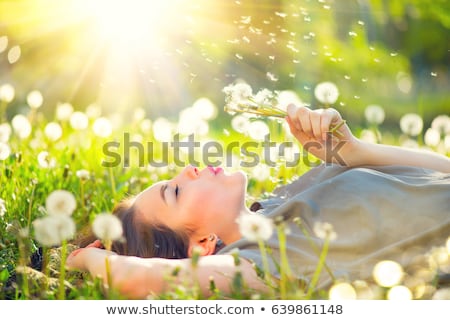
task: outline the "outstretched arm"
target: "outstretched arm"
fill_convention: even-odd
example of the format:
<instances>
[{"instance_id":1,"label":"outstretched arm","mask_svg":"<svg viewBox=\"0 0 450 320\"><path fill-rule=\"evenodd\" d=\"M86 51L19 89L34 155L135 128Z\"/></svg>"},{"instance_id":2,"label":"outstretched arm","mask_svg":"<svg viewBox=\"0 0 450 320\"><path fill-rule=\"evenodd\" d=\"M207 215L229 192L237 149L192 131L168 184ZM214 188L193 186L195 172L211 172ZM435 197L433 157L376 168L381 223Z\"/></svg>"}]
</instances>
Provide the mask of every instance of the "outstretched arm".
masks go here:
<instances>
[{"instance_id":1,"label":"outstretched arm","mask_svg":"<svg viewBox=\"0 0 450 320\"><path fill-rule=\"evenodd\" d=\"M450 158L444 156L437 153L420 150L416 150L395 146L369 143L356 138L351 132L346 123L338 129L341 137L340 139L333 138L330 144L326 145L327 133L331 127L335 126L342 122L342 118L338 111L331 108L327 109L313 110L306 107L298 107L292 104L288 106L288 116L286 119L290 127L291 132L304 147L309 152L326 162L333 162L348 166L379 165L402 165L422 167L444 172L450 172Z\"/></svg>"},{"instance_id":2,"label":"outstretched arm","mask_svg":"<svg viewBox=\"0 0 450 320\"><path fill-rule=\"evenodd\" d=\"M237 272L241 272L247 286L255 290L264 291L266 288L251 264L248 260L241 259L239 267L235 265L234 257L230 255L219 255L205 256L200 258L197 266L193 267L191 259L142 258L127 256L122 256L106 250L95 248L87 248L79 250L68 257L67 263L68 267L89 271L94 276L100 276L107 284L106 258L109 262L111 285L126 297L137 299L144 299L150 294L159 294L173 289L173 285L182 284L191 287L197 283L204 296L210 295L209 288L210 279L213 279L217 289L224 293L230 293L233 278ZM172 274L173 281L168 280Z\"/></svg>"}]
</instances>

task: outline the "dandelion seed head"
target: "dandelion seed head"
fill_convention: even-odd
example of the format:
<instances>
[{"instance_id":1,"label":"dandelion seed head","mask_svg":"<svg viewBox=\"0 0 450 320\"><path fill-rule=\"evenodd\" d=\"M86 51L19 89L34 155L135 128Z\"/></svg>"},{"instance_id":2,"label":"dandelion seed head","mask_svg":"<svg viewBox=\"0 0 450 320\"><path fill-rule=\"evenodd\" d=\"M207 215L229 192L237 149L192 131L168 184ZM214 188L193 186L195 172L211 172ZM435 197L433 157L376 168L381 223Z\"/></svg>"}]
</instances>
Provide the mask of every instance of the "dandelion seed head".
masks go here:
<instances>
[{"instance_id":1,"label":"dandelion seed head","mask_svg":"<svg viewBox=\"0 0 450 320\"><path fill-rule=\"evenodd\" d=\"M242 214L238 219L239 228L242 235L244 237L250 241L254 241L256 242L261 240L263 241L268 240L271 236L273 232L273 224L272 220L259 214Z\"/></svg>"},{"instance_id":2,"label":"dandelion seed head","mask_svg":"<svg viewBox=\"0 0 450 320\"><path fill-rule=\"evenodd\" d=\"M3 218L7 211L6 208L6 203L1 197L0 200L0 218Z\"/></svg>"},{"instance_id":3,"label":"dandelion seed head","mask_svg":"<svg viewBox=\"0 0 450 320\"><path fill-rule=\"evenodd\" d=\"M9 123L4 123L0 124L0 142L4 142L5 143L9 141L10 136L12 132L12 129Z\"/></svg>"},{"instance_id":4,"label":"dandelion seed head","mask_svg":"<svg viewBox=\"0 0 450 320\"><path fill-rule=\"evenodd\" d=\"M317 100L321 103L325 105L330 105L334 104L337 100L339 96L339 91L337 87L334 83L330 82L323 82L318 84L317 84L314 90L314 94Z\"/></svg>"},{"instance_id":5,"label":"dandelion seed head","mask_svg":"<svg viewBox=\"0 0 450 320\"><path fill-rule=\"evenodd\" d=\"M60 125L56 122L49 122L45 127L44 132L48 139L52 141L56 141L61 138L62 134L62 129Z\"/></svg>"},{"instance_id":6,"label":"dandelion seed head","mask_svg":"<svg viewBox=\"0 0 450 320\"><path fill-rule=\"evenodd\" d=\"M76 208L76 200L74 196L71 192L64 190L55 190L50 193L46 199L46 210L49 215L65 215L70 216Z\"/></svg>"},{"instance_id":7,"label":"dandelion seed head","mask_svg":"<svg viewBox=\"0 0 450 320\"><path fill-rule=\"evenodd\" d=\"M334 241L337 237L337 235L334 229L333 225L327 222L315 222L313 228L315 235L319 238L324 240L327 239L330 241Z\"/></svg>"},{"instance_id":8,"label":"dandelion seed head","mask_svg":"<svg viewBox=\"0 0 450 320\"><path fill-rule=\"evenodd\" d=\"M232 118L231 123L232 128L237 132L242 133L247 133L249 129L250 122L247 116L246 118L244 115L239 114L237 115L236 115Z\"/></svg>"},{"instance_id":9,"label":"dandelion seed head","mask_svg":"<svg viewBox=\"0 0 450 320\"><path fill-rule=\"evenodd\" d=\"M9 63L12 64L16 63L20 58L21 56L21 50L20 46L16 45L16 46L11 47L9 51L8 52L7 58Z\"/></svg>"},{"instance_id":10,"label":"dandelion seed head","mask_svg":"<svg viewBox=\"0 0 450 320\"><path fill-rule=\"evenodd\" d=\"M271 174L270 167L267 165L263 163L261 163L253 168L252 171L252 176L258 181L265 181L269 178Z\"/></svg>"},{"instance_id":11,"label":"dandelion seed head","mask_svg":"<svg viewBox=\"0 0 450 320\"><path fill-rule=\"evenodd\" d=\"M139 126L141 131L146 134L150 133L151 131L152 125L152 121L149 119L143 119L140 124Z\"/></svg>"},{"instance_id":12,"label":"dandelion seed head","mask_svg":"<svg viewBox=\"0 0 450 320\"><path fill-rule=\"evenodd\" d=\"M436 147L439 145L441 136L438 130L435 129L431 127L432 128L428 128L425 132L424 139L425 144L429 147Z\"/></svg>"},{"instance_id":13,"label":"dandelion seed head","mask_svg":"<svg viewBox=\"0 0 450 320\"><path fill-rule=\"evenodd\" d=\"M419 135L422 131L423 127L423 121L419 114L412 113L408 113L404 115L403 115L400 120L400 127L403 133L404 133L411 136L415 136Z\"/></svg>"},{"instance_id":14,"label":"dandelion seed head","mask_svg":"<svg viewBox=\"0 0 450 320\"><path fill-rule=\"evenodd\" d=\"M20 139L25 139L29 137L31 133L32 129L31 125L27 117L23 116L25 115L18 114L12 119L11 123L14 131Z\"/></svg>"},{"instance_id":15,"label":"dandelion seed head","mask_svg":"<svg viewBox=\"0 0 450 320\"><path fill-rule=\"evenodd\" d=\"M9 103L14 99L15 95L15 91L14 87L10 84L7 83L0 86L0 101L2 101L6 103Z\"/></svg>"},{"instance_id":16,"label":"dandelion seed head","mask_svg":"<svg viewBox=\"0 0 450 320\"><path fill-rule=\"evenodd\" d=\"M251 121L248 127L248 132L251 138L255 140L262 141L263 141L265 136L267 136L270 132L268 125L264 122L259 120Z\"/></svg>"},{"instance_id":17,"label":"dandelion seed head","mask_svg":"<svg viewBox=\"0 0 450 320\"><path fill-rule=\"evenodd\" d=\"M100 117L95 120L92 128L95 135L101 138L105 138L110 137L113 131L112 125L109 119L104 117Z\"/></svg>"},{"instance_id":18,"label":"dandelion seed head","mask_svg":"<svg viewBox=\"0 0 450 320\"><path fill-rule=\"evenodd\" d=\"M204 120L210 120L214 119L217 115L218 111L216 105L209 99L204 97L198 99L193 103L192 108L195 113L201 118Z\"/></svg>"},{"instance_id":19,"label":"dandelion seed head","mask_svg":"<svg viewBox=\"0 0 450 320\"><path fill-rule=\"evenodd\" d=\"M92 103L86 108L85 112L88 117L88 118L93 119L99 118L101 114L101 108L98 104L94 103Z\"/></svg>"},{"instance_id":20,"label":"dandelion seed head","mask_svg":"<svg viewBox=\"0 0 450 320\"><path fill-rule=\"evenodd\" d=\"M84 113L80 111L75 111L70 115L70 119L69 119L71 127L75 130L83 130L87 128L89 123L89 120L85 113Z\"/></svg>"},{"instance_id":21,"label":"dandelion seed head","mask_svg":"<svg viewBox=\"0 0 450 320\"><path fill-rule=\"evenodd\" d=\"M90 177L90 173L89 171L84 169L81 169L76 171L76 175L80 180L85 181L89 179Z\"/></svg>"},{"instance_id":22,"label":"dandelion seed head","mask_svg":"<svg viewBox=\"0 0 450 320\"><path fill-rule=\"evenodd\" d=\"M431 128L439 132L439 134L450 134L450 116L446 115L438 115L433 119L431 124Z\"/></svg>"},{"instance_id":23,"label":"dandelion seed head","mask_svg":"<svg viewBox=\"0 0 450 320\"><path fill-rule=\"evenodd\" d=\"M390 300L412 300L413 296L410 290L405 286L398 285L391 288L389 290L387 294L387 299Z\"/></svg>"},{"instance_id":24,"label":"dandelion seed head","mask_svg":"<svg viewBox=\"0 0 450 320\"><path fill-rule=\"evenodd\" d=\"M365 117L368 122L372 124L379 125L379 124L384 123L383 122L385 118L385 114L384 110L381 106L377 105L370 105L368 106L367 106L364 112Z\"/></svg>"},{"instance_id":25,"label":"dandelion seed head","mask_svg":"<svg viewBox=\"0 0 450 320\"><path fill-rule=\"evenodd\" d=\"M56 160L50 156L50 154L46 151L42 151L38 154L37 158L39 166L43 168L51 168L55 167L56 163Z\"/></svg>"},{"instance_id":26,"label":"dandelion seed head","mask_svg":"<svg viewBox=\"0 0 450 320\"><path fill-rule=\"evenodd\" d=\"M303 103L297 93L291 90L282 90L278 95L278 107L283 110L286 111L287 107L289 104L293 104L297 106L301 106L304 104Z\"/></svg>"},{"instance_id":27,"label":"dandelion seed head","mask_svg":"<svg viewBox=\"0 0 450 320\"><path fill-rule=\"evenodd\" d=\"M43 103L43 97L40 91L36 90L32 90L34 91L29 92L27 96L27 102L31 109L37 109L41 107Z\"/></svg>"},{"instance_id":28,"label":"dandelion seed head","mask_svg":"<svg viewBox=\"0 0 450 320\"><path fill-rule=\"evenodd\" d=\"M95 218L92 227L94 234L100 239L104 241L114 241L119 240L122 236L123 229L122 228L122 224L120 220L115 215L108 213L99 213Z\"/></svg>"},{"instance_id":29,"label":"dandelion seed head","mask_svg":"<svg viewBox=\"0 0 450 320\"><path fill-rule=\"evenodd\" d=\"M403 269L401 265L394 261L389 260L385 260L377 263L373 270L373 277L377 284L383 287L392 287L399 284L403 280L404 275Z\"/></svg>"},{"instance_id":30,"label":"dandelion seed head","mask_svg":"<svg viewBox=\"0 0 450 320\"><path fill-rule=\"evenodd\" d=\"M253 94L251 86L243 82L237 82L239 83L229 85L223 88L223 92L226 94L227 98L227 102L232 103L240 103L243 101L247 101Z\"/></svg>"},{"instance_id":31,"label":"dandelion seed head","mask_svg":"<svg viewBox=\"0 0 450 320\"><path fill-rule=\"evenodd\" d=\"M170 121L165 118L160 117L155 120L153 124L153 134L155 139L162 142L166 141L170 141L170 140L172 136L172 127L173 127Z\"/></svg>"},{"instance_id":32,"label":"dandelion seed head","mask_svg":"<svg viewBox=\"0 0 450 320\"><path fill-rule=\"evenodd\" d=\"M329 291L329 299L332 300L354 300L358 297L357 296L356 292L352 285L344 282L345 283L339 283L332 286Z\"/></svg>"},{"instance_id":33,"label":"dandelion seed head","mask_svg":"<svg viewBox=\"0 0 450 320\"><path fill-rule=\"evenodd\" d=\"M37 219L33 221L33 225L35 238L40 244L44 246L49 247L60 245L63 240L67 240L72 239L75 233L76 229L75 223L71 217L66 215L50 215L42 218Z\"/></svg>"},{"instance_id":34,"label":"dandelion seed head","mask_svg":"<svg viewBox=\"0 0 450 320\"><path fill-rule=\"evenodd\" d=\"M8 144L4 143L5 142L0 142L0 161L6 160L10 155L11 154L11 150Z\"/></svg>"},{"instance_id":35,"label":"dandelion seed head","mask_svg":"<svg viewBox=\"0 0 450 320\"><path fill-rule=\"evenodd\" d=\"M74 110L73 106L69 103L59 103L56 108L56 116L57 120L61 121L65 121L69 120Z\"/></svg>"}]
</instances>

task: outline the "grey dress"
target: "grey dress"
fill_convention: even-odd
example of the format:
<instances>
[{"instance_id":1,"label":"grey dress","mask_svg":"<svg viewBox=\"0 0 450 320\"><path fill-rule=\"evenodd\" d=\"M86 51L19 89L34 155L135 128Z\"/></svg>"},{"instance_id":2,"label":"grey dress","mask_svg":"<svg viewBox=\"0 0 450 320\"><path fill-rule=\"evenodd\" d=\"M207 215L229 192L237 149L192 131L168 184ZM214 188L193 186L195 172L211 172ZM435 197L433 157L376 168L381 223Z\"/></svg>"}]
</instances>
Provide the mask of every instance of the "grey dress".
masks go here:
<instances>
[{"instance_id":1,"label":"grey dress","mask_svg":"<svg viewBox=\"0 0 450 320\"><path fill-rule=\"evenodd\" d=\"M274 197L260 203L262 208L254 214L263 214L271 218L284 217L290 230L287 236L287 246L289 265L296 277L308 282L313 274L318 262L318 255L309 242L312 238L316 247L321 248L324 241L314 236L313 225L317 222L329 222L338 236L330 245L326 262L335 277L349 281L370 279L374 265L381 260L393 260L408 268L419 255L425 253L434 246L443 246L450 235L450 175L422 168L406 166L389 166L349 168L336 165L324 164L310 170L293 183L275 190ZM226 254L238 248L240 256L254 262L258 267L263 268L260 252L256 243L242 239L223 248L217 254ZM279 248L277 233L266 242L272 249L270 265L271 273L278 278ZM325 288L332 284L332 277L323 270L318 284L318 288ZM311 235L309 239L292 219L298 216Z\"/></svg>"}]
</instances>

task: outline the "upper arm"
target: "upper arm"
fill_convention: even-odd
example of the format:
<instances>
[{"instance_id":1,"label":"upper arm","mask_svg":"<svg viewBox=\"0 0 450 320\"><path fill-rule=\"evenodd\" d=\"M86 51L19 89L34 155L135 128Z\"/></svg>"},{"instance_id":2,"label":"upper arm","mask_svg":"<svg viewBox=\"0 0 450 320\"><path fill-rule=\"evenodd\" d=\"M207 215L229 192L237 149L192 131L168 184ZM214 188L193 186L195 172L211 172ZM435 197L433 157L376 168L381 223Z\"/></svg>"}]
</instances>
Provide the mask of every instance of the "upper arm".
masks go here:
<instances>
[{"instance_id":1,"label":"upper arm","mask_svg":"<svg viewBox=\"0 0 450 320\"><path fill-rule=\"evenodd\" d=\"M266 288L262 281L258 276L252 264L248 261L244 259L240 259L240 264L236 266L233 256L229 255L212 255L199 258L198 266L192 266L192 259L172 259L150 258L146 259L133 257L119 256L110 257L111 261L111 265L113 286L126 296L132 298L144 298L151 294L160 294L164 292L169 291L176 285L182 285L190 287L198 285L203 295L207 296L211 294L209 290L210 282L214 281L215 286L221 293L231 293L233 280L239 271L244 279L246 287L260 291L264 291Z\"/></svg>"}]
</instances>

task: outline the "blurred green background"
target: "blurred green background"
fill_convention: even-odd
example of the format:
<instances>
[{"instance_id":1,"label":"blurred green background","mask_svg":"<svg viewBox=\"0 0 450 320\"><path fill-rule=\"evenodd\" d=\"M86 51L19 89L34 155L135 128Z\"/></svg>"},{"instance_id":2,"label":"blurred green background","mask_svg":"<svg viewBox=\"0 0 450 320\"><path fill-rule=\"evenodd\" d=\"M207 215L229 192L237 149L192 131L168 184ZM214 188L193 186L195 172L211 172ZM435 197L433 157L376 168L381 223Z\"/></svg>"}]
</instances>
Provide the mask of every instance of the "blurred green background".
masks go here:
<instances>
[{"instance_id":1,"label":"blurred green background","mask_svg":"<svg viewBox=\"0 0 450 320\"><path fill-rule=\"evenodd\" d=\"M77 109L83 110L92 103L99 104L104 114L120 112L126 119L137 107L144 108L149 118L160 116L173 117L200 97L207 97L221 109L224 103L223 87L237 79L243 79L254 87L278 90L294 90L305 103L315 105L313 90L317 82L332 81L339 87L340 95L335 107L354 125L364 125L364 108L371 104L381 105L386 111L385 128L398 131L398 119L408 111L423 115L425 128L437 114L450 114L450 0L179 0L152 1L94 0L0 0L0 85L8 83L15 87L15 98L6 109L8 120L18 113L27 111L26 96L32 90L40 90L45 98L41 110L51 120L57 103L69 102Z\"/></svg>"}]
</instances>

